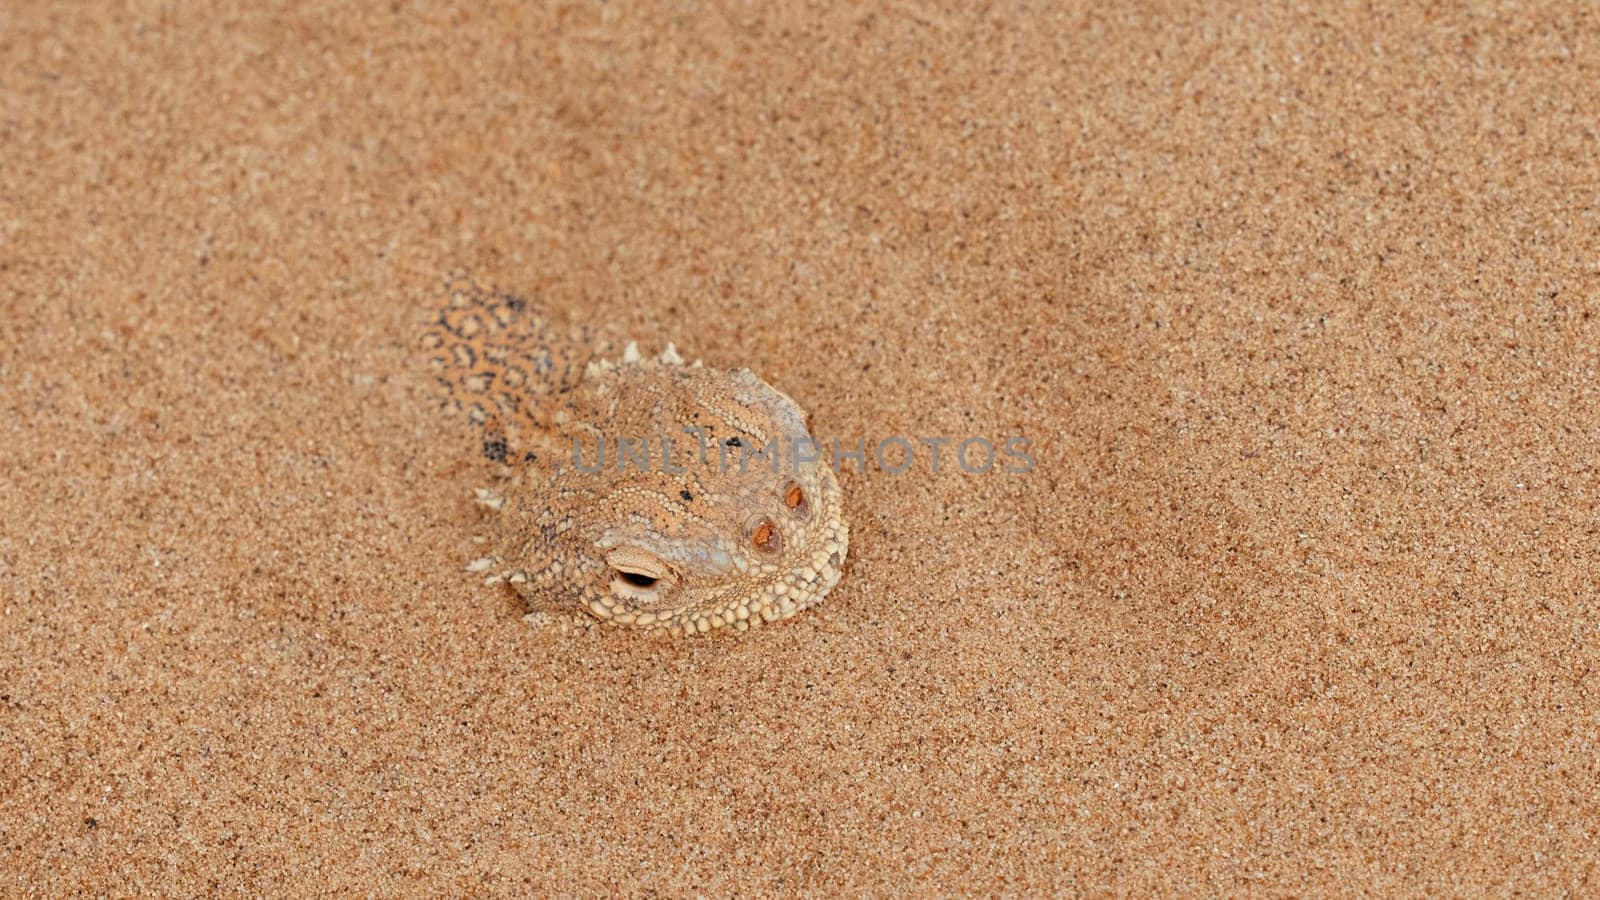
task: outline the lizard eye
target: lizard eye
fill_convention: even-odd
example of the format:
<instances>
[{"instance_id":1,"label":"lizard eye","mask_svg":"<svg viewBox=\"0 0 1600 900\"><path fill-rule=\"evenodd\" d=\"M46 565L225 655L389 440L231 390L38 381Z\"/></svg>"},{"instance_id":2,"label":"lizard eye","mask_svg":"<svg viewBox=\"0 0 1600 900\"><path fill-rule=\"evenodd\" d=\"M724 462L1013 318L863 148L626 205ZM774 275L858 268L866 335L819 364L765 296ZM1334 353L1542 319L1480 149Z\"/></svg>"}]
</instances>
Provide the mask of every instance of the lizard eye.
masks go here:
<instances>
[{"instance_id":1,"label":"lizard eye","mask_svg":"<svg viewBox=\"0 0 1600 900\"><path fill-rule=\"evenodd\" d=\"M797 482L791 481L785 486L782 496L785 504L789 510L802 519L807 518L809 514L809 505L804 491Z\"/></svg>"},{"instance_id":2,"label":"lizard eye","mask_svg":"<svg viewBox=\"0 0 1600 900\"><path fill-rule=\"evenodd\" d=\"M642 588L650 588L657 584L660 579L641 573L619 570L617 574L620 579L631 586Z\"/></svg>"},{"instance_id":3,"label":"lizard eye","mask_svg":"<svg viewBox=\"0 0 1600 900\"><path fill-rule=\"evenodd\" d=\"M622 599L636 602L655 600L669 579L669 572L662 562L646 551L629 547L619 548L607 556L607 563L612 568L611 592Z\"/></svg>"}]
</instances>

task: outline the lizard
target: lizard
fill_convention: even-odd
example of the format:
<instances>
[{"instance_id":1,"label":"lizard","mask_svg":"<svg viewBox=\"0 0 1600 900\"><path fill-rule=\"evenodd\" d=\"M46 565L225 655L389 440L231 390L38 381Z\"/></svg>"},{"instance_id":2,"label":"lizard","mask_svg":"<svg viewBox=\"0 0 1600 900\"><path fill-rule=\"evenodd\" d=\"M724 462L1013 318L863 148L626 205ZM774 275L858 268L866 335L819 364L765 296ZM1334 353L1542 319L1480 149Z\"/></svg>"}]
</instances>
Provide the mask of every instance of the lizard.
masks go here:
<instances>
[{"instance_id":1,"label":"lizard","mask_svg":"<svg viewBox=\"0 0 1600 900\"><path fill-rule=\"evenodd\" d=\"M566 324L521 296L453 274L420 340L442 405L473 425L501 483L474 491L476 501L490 516L494 553L467 565L491 584L508 583L527 606L529 623L571 634L601 623L658 634L699 635L721 629L742 630L788 617L821 601L840 579L850 540L838 481L808 431L806 414L794 400L747 369L686 364L671 342L654 357L592 325Z\"/></svg>"}]
</instances>

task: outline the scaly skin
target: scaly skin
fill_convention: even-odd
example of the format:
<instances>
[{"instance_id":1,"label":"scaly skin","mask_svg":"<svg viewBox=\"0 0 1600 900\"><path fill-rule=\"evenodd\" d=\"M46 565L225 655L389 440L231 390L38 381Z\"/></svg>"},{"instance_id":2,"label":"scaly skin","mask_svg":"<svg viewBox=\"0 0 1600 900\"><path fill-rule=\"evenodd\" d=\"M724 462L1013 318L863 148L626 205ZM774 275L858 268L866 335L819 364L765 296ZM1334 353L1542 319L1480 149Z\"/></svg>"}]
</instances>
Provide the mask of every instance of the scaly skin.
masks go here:
<instances>
[{"instance_id":1,"label":"scaly skin","mask_svg":"<svg viewBox=\"0 0 1600 900\"><path fill-rule=\"evenodd\" d=\"M504 489L478 491L479 502L494 513L496 554L469 567L510 584L530 606L530 620L568 631L601 622L659 633L700 634L727 627L737 630L787 617L818 602L838 582L849 545L839 486L827 462L802 458L817 455L798 404L745 369L726 370L683 364L670 344L658 358L642 358L631 343L613 360L614 347L588 328L556 328L521 299L456 279L448 285L448 302L422 339L446 403L483 429L484 453L510 467ZM752 452L776 446L775 462ZM632 454L619 453L619 440L631 441Z\"/></svg>"}]
</instances>

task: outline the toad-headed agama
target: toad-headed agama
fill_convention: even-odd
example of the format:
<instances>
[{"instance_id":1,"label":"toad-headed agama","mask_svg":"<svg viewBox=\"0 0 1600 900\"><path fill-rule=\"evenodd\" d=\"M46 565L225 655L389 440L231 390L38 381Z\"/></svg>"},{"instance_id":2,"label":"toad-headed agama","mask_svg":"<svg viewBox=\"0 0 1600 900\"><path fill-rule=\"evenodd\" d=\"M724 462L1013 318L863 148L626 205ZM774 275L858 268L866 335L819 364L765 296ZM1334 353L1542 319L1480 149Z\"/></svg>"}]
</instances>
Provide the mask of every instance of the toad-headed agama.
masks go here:
<instances>
[{"instance_id":1,"label":"toad-headed agama","mask_svg":"<svg viewBox=\"0 0 1600 900\"><path fill-rule=\"evenodd\" d=\"M446 282L443 302L421 340L443 402L478 429L484 454L497 464L498 485L477 490L477 500L492 516L494 552L467 568L510 586L528 603L530 621L570 632L599 622L657 633L700 634L724 628L739 630L782 619L819 602L839 580L849 544L838 481L808 432L805 414L793 400L749 371L684 363L670 343L654 358L640 354L635 344L620 345L594 326L560 325L523 298L456 277Z\"/></svg>"}]
</instances>

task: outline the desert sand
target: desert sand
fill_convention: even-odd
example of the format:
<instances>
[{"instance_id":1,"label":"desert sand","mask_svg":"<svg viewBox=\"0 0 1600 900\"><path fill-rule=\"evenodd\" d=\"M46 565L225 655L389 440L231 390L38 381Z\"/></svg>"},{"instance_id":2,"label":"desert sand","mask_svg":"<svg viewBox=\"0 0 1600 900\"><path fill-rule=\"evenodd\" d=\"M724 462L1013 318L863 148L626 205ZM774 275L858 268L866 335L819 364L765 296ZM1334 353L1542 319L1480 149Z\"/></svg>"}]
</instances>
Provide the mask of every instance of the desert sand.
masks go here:
<instances>
[{"instance_id":1,"label":"desert sand","mask_svg":"<svg viewBox=\"0 0 1600 900\"><path fill-rule=\"evenodd\" d=\"M651 894L1594 893L1600 824L1600 511L1600 18L1584 3L1445 6L1214 3L817 6L736 5L680 13L626 4L249 8L20 2L0 14L0 892ZM460 424L438 414L414 341L444 275L463 268L563 312L726 366L747 365L805 405L819 437L1028 437L1038 464L1028 473L843 468L853 545L843 581L818 610L747 635L658 643L616 631L560 640L525 626L517 600L470 577L482 462Z\"/></svg>"}]
</instances>

